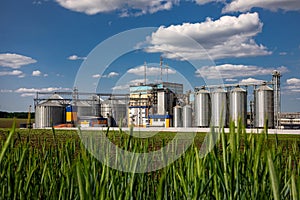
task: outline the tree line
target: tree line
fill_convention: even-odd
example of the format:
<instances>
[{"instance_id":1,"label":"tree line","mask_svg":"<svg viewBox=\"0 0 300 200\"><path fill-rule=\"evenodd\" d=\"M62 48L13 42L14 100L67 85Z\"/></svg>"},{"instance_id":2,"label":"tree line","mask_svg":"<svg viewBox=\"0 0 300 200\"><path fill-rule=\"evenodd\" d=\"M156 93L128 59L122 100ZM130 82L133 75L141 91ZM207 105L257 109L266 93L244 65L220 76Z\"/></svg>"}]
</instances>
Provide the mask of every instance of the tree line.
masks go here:
<instances>
[{"instance_id":1,"label":"tree line","mask_svg":"<svg viewBox=\"0 0 300 200\"><path fill-rule=\"evenodd\" d=\"M8 112L0 111L0 118L14 118L23 119L27 119L28 117L28 112ZM30 113L31 117L31 119L34 119L35 115L35 113Z\"/></svg>"}]
</instances>

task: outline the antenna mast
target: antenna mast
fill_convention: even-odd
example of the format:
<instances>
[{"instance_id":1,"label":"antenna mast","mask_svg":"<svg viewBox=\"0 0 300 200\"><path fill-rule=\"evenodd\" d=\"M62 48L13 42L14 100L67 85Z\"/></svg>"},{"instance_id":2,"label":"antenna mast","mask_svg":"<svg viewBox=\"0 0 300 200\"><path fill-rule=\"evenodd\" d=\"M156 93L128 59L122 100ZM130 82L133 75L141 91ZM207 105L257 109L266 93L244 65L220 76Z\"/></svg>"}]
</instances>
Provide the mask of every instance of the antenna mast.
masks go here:
<instances>
[{"instance_id":1,"label":"antenna mast","mask_svg":"<svg viewBox=\"0 0 300 200\"><path fill-rule=\"evenodd\" d=\"M168 69L169 67L166 63L166 70L167 80L166 80L168 83Z\"/></svg>"},{"instance_id":2,"label":"antenna mast","mask_svg":"<svg viewBox=\"0 0 300 200\"><path fill-rule=\"evenodd\" d=\"M163 60L162 56L160 56L160 68L161 70L160 79L162 83L162 72L163 74L162 70Z\"/></svg>"}]
</instances>

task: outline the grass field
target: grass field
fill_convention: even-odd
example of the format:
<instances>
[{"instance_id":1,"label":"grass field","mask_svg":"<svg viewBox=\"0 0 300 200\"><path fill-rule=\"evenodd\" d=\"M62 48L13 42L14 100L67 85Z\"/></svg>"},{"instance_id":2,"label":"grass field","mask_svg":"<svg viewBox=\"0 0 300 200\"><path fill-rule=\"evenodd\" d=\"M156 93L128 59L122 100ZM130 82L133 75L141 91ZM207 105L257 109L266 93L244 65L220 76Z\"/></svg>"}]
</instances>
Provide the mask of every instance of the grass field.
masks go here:
<instances>
[{"instance_id":1,"label":"grass field","mask_svg":"<svg viewBox=\"0 0 300 200\"><path fill-rule=\"evenodd\" d=\"M206 156L202 157L198 154L206 133L198 133L191 147L175 162L159 170L145 173L137 173L124 172L107 167L92 156L85 148L81 141L77 131L62 131L17 129L13 131L6 129L0 129L0 199L147 199L300 199L300 156L299 152L300 142L300 137L296 135L288 135L246 134L242 128L234 129L232 125L229 134L220 133L218 142ZM159 133L152 138L146 139L138 139L120 131L103 132L111 141L124 150L134 152L144 152L157 150L169 143L174 137L176 133ZM137 163L133 162L120 162L120 165L129 165L135 167ZM90 141L92 145L98 145L94 141ZM87 134L101 134L93 132ZM163 159L166 152L162 152Z\"/></svg>"}]
</instances>

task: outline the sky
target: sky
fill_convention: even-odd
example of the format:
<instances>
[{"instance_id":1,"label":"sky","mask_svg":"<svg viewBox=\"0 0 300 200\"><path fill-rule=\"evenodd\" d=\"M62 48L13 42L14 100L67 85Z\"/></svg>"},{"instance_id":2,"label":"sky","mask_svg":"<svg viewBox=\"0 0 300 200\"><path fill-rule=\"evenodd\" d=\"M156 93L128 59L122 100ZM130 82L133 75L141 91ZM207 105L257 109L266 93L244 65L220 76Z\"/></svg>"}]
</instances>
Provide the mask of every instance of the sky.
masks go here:
<instances>
[{"instance_id":1,"label":"sky","mask_svg":"<svg viewBox=\"0 0 300 200\"><path fill-rule=\"evenodd\" d=\"M198 86L220 83L230 84L249 83L272 80L272 71L277 70L281 71L282 112L300 112L300 0L270 0L266 1L256 0L190 0L186 1L174 0L47 0L1 0L0 5L0 111L27 111L37 92L71 91L76 86L80 92L117 93L129 93L129 85L166 81L184 83L184 90L192 90ZM160 69L160 57L162 57L163 70ZM249 89L249 99L254 97Z\"/></svg>"}]
</instances>

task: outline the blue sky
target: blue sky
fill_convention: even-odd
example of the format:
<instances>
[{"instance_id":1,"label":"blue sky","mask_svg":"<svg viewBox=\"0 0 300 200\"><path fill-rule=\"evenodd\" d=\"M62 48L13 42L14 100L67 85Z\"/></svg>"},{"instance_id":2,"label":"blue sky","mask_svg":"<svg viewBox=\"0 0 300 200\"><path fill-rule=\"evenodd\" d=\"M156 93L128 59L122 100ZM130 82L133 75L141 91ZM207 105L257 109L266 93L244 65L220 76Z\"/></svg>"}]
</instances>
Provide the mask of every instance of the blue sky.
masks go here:
<instances>
[{"instance_id":1,"label":"blue sky","mask_svg":"<svg viewBox=\"0 0 300 200\"><path fill-rule=\"evenodd\" d=\"M160 80L159 57L163 56L164 66L168 66L168 80L185 83L185 90L205 84L208 80L216 79L216 70L223 79L224 83L252 82L262 80L271 80L271 74L273 70L280 70L282 74L282 111L300 111L300 0L287 1L283 0L254 1L242 0L225 1L219 0L192 0L188 1L170 0L114 0L110 1L98 0L83 1L75 0L1 0L0 7L0 110L9 111L26 111L29 105L33 105L33 99L36 91L70 91L77 83L78 77L82 77L98 92L107 92L124 93L128 91L128 85L144 81L143 70L144 61L147 67L147 82L154 82ZM139 35L133 34L110 47L103 49L103 43L110 40L113 35L113 43L126 30L132 30ZM128 42L137 42L130 51L120 55L106 64L105 59L116 54ZM145 28L146 32L134 31L138 28L142 29L145 27L155 27L151 29ZM167 72L164 68L163 80L167 80Z\"/></svg>"}]
</instances>

